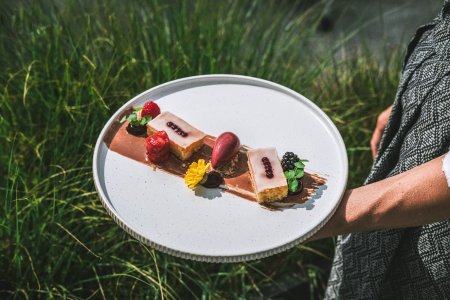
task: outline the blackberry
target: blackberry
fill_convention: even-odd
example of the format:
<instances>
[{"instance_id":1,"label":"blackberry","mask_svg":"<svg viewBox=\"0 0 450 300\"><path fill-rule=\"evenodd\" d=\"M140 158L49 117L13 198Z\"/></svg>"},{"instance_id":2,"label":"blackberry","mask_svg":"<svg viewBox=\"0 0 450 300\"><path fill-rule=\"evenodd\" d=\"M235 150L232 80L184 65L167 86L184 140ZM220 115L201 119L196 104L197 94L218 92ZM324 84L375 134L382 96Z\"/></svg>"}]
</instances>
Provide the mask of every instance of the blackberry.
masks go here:
<instances>
[{"instance_id":1,"label":"blackberry","mask_svg":"<svg viewBox=\"0 0 450 300\"><path fill-rule=\"evenodd\" d=\"M282 165L283 171L292 170L295 168L294 164L300 160L298 156L292 152L286 152L283 156L281 163Z\"/></svg>"}]
</instances>

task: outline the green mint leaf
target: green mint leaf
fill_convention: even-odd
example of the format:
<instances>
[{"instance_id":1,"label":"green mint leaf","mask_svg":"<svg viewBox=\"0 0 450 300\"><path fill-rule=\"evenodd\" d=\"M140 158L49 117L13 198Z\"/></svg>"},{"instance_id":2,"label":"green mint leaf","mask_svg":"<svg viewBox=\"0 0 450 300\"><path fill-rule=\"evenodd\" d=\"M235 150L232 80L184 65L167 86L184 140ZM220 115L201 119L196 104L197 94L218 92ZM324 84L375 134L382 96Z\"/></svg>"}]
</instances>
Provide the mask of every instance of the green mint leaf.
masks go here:
<instances>
[{"instance_id":1,"label":"green mint leaf","mask_svg":"<svg viewBox=\"0 0 450 300\"><path fill-rule=\"evenodd\" d=\"M131 125L136 126L140 126L140 121L137 120L137 115L134 113L133 113L129 115L127 119Z\"/></svg>"},{"instance_id":2,"label":"green mint leaf","mask_svg":"<svg viewBox=\"0 0 450 300\"><path fill-rule=\"evenodd\" d=\"M301 161L297 161L299 162L295 162L294 165L295 167L301 169L305 167L305 164Z\"/></svg>"},{"instance_id":3,"label":"green mint leaf","mask_svg":"<svg viewBox=\"0 0 450 300\"><path fill-rule=\"evenodd\" d=\"M152 120L152 117L150 116L145 116L141 119L140 123L141 125L145 125Z\"/></svg>"},{"instance_id":4,"label":"green mint leaf","mask_svg":"<svg viewBox=\"0 0 450 300\"><path fill-rule=\"evenodd\" d=\"M301 159L300 161L304 163L305 162L309 162L309 160L305 159Z\"/></svg>"},{"instance_id":5,"label":"green mint leaf","mask_svg":"<svg viewBox=\"0 0 450 300\"><path fill-rule=\"evenodd\" d=\"M293 180L289 182L289 189L291 192L295 192L297 190L298 186L298 182L297 180Z\"/></svg>"},{"instance_id":6,"label":"green mint leaf","mask_svg":"<svg viewBox=\"0 0 450 300\"><path fill-rule=\"evenodd\" d=\"M293 170L289 170L288 172L288 176L286 177L291 178L295 178L295 171Z\"/></svg>"},{"instance_id":7,"label":"green mint leaf","mask_svg":"<svg viewBox=\"0 0 450 300\"><path fill-rule=\"evenodd\" d=\"M303 177L304 175L304 171L301 169L296 169L295 172L295 178L299 179Z\"/></svg>"},{"instance_id":8,"label":"green mint leaf","mask_svg":"<svg viewBox=\"0 0 450 300\"><path fill-rule=\"evenodd\" d=\"M137 115L134 113L133 113L129 115L127 119L129 122L133 122L137 120Z\"/></svg>"}]
</instances>

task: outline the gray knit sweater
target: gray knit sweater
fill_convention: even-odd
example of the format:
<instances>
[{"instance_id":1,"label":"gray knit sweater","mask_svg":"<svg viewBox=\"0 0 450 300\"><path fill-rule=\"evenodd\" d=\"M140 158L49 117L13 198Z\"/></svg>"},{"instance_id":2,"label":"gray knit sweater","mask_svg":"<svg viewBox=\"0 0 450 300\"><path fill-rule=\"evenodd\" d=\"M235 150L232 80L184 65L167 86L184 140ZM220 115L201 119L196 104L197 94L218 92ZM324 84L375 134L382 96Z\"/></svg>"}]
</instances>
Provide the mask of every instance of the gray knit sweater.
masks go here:
<instances>
[{"instance_id":1,"label":"gray knit sweater","mask_svg":"<svg viewBox=\"0 0 450 300\"><path fill-rule=\"evenodd\" d=\"M345 235L339 237L325 298L332 299L450 299L450 220L420 227L401 229L394 229ZM408 47L402 74L390 119L383 135L375 162L366 183L371 183L406 171L450 151L450 0L446 0L441 13L432 23L420 27Z\"/></svg>"}]
</instances>

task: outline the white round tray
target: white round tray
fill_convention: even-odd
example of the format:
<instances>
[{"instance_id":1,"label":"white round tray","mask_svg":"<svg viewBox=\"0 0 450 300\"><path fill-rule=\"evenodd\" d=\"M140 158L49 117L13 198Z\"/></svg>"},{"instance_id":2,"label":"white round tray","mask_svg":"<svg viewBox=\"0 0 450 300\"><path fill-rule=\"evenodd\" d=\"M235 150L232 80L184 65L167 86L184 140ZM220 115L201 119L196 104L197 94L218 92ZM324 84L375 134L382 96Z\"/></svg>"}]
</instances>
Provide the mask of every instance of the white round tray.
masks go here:
<instances>
[{"instance_id":1,"label":"white round tray","mask_svg":"<svg viewBox=\"0 0 450 300\"><path fill-rule=\"evenodd\" d=\"M206 75L185 78L169 82L150 89L133 98L116 111L101 131L96 144L93 160L93 173L95 185L103 205L118 225L135 238L156 249L175 256L199 261L218 262L234 262L252 260L275 254L290 248L309 238L325 224L337 208L346 186L348 171L348 162L345 146L339 132L327 115L308 99L292 90L272 82L251 77L232 75ZM272 211L263 208L256 203L216 189L204 189L197 193L187 188L181 178L162 172L154 171L148 166L111 151L104 142L104 137L113 122L128 108L142 105L149 100L156 101L162 111L170 111L206 133L215 136L225 131L232 131L240 137L241 143L251 147L275 147L280 155L290 150L309 161L306 165L306 171L320 174L327 180L308 201L288 209Z\"/></svg>"}]
</instances>

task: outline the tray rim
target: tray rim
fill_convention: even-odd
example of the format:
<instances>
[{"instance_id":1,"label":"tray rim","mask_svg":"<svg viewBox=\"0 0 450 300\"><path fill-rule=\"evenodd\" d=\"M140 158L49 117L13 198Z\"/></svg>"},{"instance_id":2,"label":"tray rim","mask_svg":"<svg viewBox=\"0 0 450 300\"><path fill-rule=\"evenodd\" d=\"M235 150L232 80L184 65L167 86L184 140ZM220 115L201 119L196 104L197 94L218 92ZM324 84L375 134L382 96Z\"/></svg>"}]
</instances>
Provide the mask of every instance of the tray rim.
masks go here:
<instances>
[{"instance_id":1,"label":"tray rim","mask_svg":"<svg viewBox=\"0 0 450 300\"><path fill-rule=\"evenodd\" d=\"M200 75L187 77L174 80L155 86L140 93L132 98L115 111L104 126L97 139L95 146L92 165L93 171L94 185L103 206L114 221L127 233L144 244L164 253L180 258L203 262L216 263L230 263L241 262L259 259L283 252L294 247L312 236L324 226L334 214L338 207L345 192L348 178L348 160L346 148L344 142L340 133L330 118L313 102L301 94L291 89L274 82L267 80L249 76L230 74L211 74L209 75ZM197 82L201 82L206 80L217 81L236 81L234 82L223 82L223 84L247 84L251 81L256 86L269 88L289 95L295 98L300 98L304 101L322 117L335 137L343 156L344 170L342 191L337 202L326 218L321 221L318 225L305 234L283 245L270 249L252 253L237 255L221 256L187 253L164 246L148 239L138 230L129 224L118 215L113 208L101 186L99 175L97 168L99 161L99 157L104 135L118 115L132 103L137 99L146 94L165 87L182 83Z\"/></svg>"}]
</instances>

